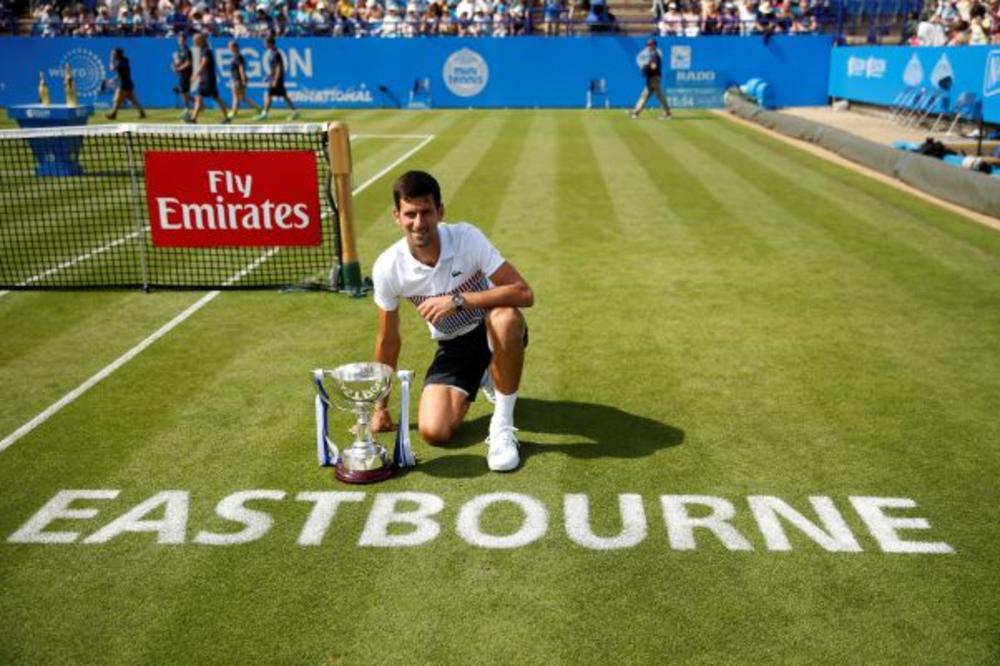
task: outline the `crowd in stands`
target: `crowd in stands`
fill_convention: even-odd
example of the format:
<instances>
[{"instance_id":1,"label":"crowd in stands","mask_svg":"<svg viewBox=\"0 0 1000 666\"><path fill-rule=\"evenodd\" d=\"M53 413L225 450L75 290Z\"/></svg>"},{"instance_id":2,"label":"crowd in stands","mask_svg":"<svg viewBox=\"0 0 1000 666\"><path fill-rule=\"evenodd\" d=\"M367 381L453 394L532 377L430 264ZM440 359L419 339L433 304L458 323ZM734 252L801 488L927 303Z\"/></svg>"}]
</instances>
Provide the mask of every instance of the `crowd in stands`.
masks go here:
<instances>
[{"instance_id":1,"label":"crowd in stands","mask_svg":"<svg viewBox=\"0 0 1000 666\"><path fill-rule=\"evenodd\" d=\"M64 0L49 0L32 8L33 34L43 36L170 36L180 32L201 32L211 35L236 37L308 35L406 37L430 35L485 36L499 37L532 34L556 35L570 33L578 26L591 30L617 30L615 17L604 0L98 0L95 11L88 11L83 3ZM813 4L821 0L788 0L776 5L768 0L652 0L650 31L663 36L732 35L815 32L816 28Z\"/></svg>"},{"instance_id":2,"label":"crowd in stands","mask_svg":"<svg viewBox=\"0 0 1000 666\"><path fill-rule=\"evenodd\" d=\"M936 0L936 4L925 16L909 40L909 44L915 46L938 46L983 45L1000 43L1000 0L991 0L984 2L977 0Z\"/></svg>"},{"instance_id":3,"label":"crowd in stands","mask_svg":"<svg viewBox=\"0 0 1000 666\"><path fill-rule=\"evenodd\" d=\"M61 8L53 4L40 5L33 11L34 33L43 36L170 36L182 32L241 38L267 35L286 36L307 35L406 37L422 35L502 36L527 34L531 29L531 15L526 0L402 0L401 4L393 0L211 0L100 0L95 13L86 11L83 4L71 4ZM560 0L546 0L551 4L561 6Z\"/></svg>"},{"instance_id":4,"label":"crowd in stands","mask_svg":"<svg viewBox=\"0 0 1000 666\"><path fill-rule=\"evenodd\" d=\"M662 36L737 35L760 34L764 35L783 34L806 34L816 32L818 25L816 19L816 0L785 0L777 5L768 0L689 0L678 3L671 0L664 8L664 0L654 0L652 11L657 20L658 34Z\"/></svg>"}]
</instances>

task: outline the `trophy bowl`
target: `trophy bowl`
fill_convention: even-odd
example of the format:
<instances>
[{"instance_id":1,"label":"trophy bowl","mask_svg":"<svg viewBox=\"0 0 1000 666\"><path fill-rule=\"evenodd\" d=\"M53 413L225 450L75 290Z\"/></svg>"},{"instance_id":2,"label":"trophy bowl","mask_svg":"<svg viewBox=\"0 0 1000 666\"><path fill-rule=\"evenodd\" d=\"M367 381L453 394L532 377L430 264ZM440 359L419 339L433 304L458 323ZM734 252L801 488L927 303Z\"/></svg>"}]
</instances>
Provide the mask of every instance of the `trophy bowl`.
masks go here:
<instances>
[{"instance_id":1,"label":"trophy bowl","mask_svg":"<svg viewBox=\"0 0 1000 666\"><path fill-rule=\"evenodd\" d=\"M388 478L394 471L386 449L375 441L371 431L370 422L376 403L387 396L392 385L393 369L387 365L374 362L359 362L339 366L331 371L324 371L324 375L329 378L339 399L337 405L341 410L353 412L357 417L353 429L355 441L341 452L335 468L335 477L346 483L372 483ZM341 401L347 405L342 407Z\"/></svg>"}]
</instances>

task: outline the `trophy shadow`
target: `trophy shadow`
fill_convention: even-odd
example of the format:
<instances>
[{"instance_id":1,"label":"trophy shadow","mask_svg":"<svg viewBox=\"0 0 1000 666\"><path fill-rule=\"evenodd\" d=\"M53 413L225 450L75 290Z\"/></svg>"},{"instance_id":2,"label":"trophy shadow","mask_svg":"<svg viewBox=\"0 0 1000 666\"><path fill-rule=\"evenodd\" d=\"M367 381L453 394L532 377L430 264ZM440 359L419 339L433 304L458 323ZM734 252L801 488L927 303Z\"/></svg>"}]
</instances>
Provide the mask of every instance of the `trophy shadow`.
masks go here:
<instances>
[{"instance_id":1,"label":"trophy shadow","mask_svg":"<svg viewBox=\"0 0 1000 666\"><path fill-rule=\"evenodd\" d=\"M551 401L521 397L517 403L516 422L522 434L520 449L522 464L537 456L555 454L580 459L615 458L629 459L646 457L658 451L683 444L685 433L680 428L603 404L567 401ZM458 449L476 445L483 447L475 454L446 455L422 462L414 470L433 476L448 478L470 478L490 474L484 462L486 450L483 442L490 418L487 414L465 423L450 443L436 448ZM522 436L529 433L558 435L561 441L557 443L536 442Z\"/></svg>"}]
</instances>

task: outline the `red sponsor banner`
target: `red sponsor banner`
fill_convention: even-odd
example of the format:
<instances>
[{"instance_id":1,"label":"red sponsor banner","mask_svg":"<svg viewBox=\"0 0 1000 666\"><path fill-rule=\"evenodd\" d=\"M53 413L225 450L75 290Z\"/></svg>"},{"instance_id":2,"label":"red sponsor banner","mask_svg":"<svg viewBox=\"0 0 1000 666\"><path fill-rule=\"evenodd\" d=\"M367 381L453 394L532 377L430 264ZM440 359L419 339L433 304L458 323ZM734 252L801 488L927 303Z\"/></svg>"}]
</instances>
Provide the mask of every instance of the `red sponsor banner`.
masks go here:
<instances>
[{"instance_id":1,"label":"red sponsor banner","mask_svg":"<svg viewBox=\"0 0 1000 666\"><path fill-rule=\"evenodd\" d=\"M159 247L213 247L232 246L255 247L293 246L317 246L323 241L317 182L317 167L314 153L310 151L275 151L259 152L237 151L148 151L145 156L147 199L153 244Z\"/></svg>"}]
</instances>

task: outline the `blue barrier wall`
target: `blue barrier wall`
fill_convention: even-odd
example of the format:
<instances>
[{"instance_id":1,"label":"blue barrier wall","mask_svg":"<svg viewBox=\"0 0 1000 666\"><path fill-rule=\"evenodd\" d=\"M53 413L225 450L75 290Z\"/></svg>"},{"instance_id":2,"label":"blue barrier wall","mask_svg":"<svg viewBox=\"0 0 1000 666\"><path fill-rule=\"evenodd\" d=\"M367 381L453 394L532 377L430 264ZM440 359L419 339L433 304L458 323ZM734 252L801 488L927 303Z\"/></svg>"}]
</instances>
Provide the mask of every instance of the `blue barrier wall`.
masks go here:
<instances>
[{"instance_id":1,"label":"blue barrier wall","mask_svg":"<svg viewBox=\"0 0 1000 666\"><path fill-rule=\"evenodd\" d=\"M952 102L963 92L973 92L983 103L983 118L989 122L1000 122L1000 49L988 46L934 47L860 47L838 48L832 52L829 89L831 96L857 101L889 106L906 86L934 87L950 76L950 98Z\"/></svg>"},{"instance_id":2,"label":"blue barrier wall","mask_svg":"<svg viewBox=\"0 0 1000 666\"><path fill-rule=\"evenodd\" d=\"M590 79L605 78L612 107L632 106L643 85L634 59L646 39L604 36L572 38L521 37L505 39L480 38L384 39L291 38L278 41L288 68L288 88L293 100L305 107L372 107L406 105L415 79L429 78L434 107L583 107ZM769 81L779 106L823 104L826 100L831 38L825 35L772 38L767 44L755 37L659 38L667 71L664 81L671 103L680 107L721 106L721 92L728 85L758 77ZM0 106L36 102L39 70L45 72L55 103L62 100L62 70L68 62L75 73L82 102L108 103L107 95L97 95L101 81L108 78L108 56L111 48L119 45L130 59L137 95L145 107L170 107L177 103L170 64L175 42L169 39L0 38L0 61L6 64L0 75ZM255 98L263 96L263 44L258 38L241 41ZM225 39L212 41L226 85L229 59ZM228 91L221 91L228 104Z\"/></svg>"}]
</instances>

